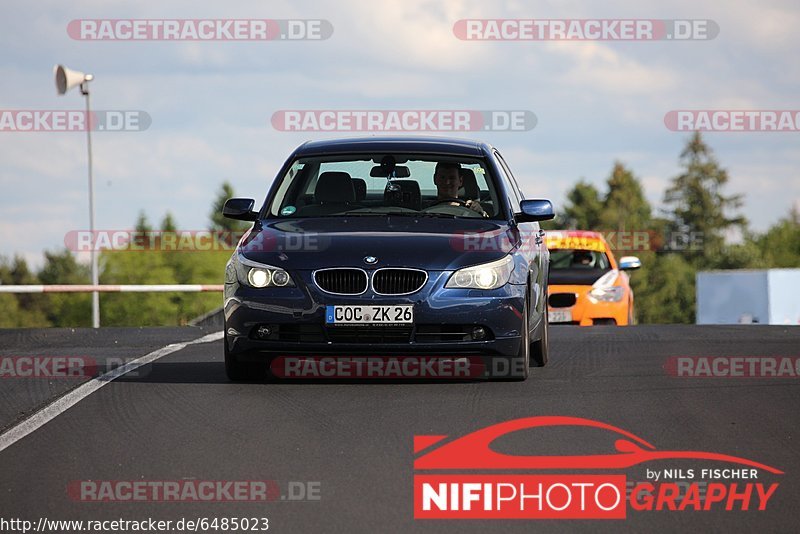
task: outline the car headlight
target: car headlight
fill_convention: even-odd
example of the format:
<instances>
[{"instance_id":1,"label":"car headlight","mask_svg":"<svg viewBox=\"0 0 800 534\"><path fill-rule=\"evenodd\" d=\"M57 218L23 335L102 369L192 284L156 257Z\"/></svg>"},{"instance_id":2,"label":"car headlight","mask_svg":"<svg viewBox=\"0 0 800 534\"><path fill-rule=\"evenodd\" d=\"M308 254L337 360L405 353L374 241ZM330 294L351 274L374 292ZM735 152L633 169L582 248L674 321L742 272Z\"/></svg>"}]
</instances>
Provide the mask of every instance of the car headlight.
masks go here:
<instances>
[{"instance_id":1,"label":"car headlight","mask_svg":"<svg viewBox=\"0 0 800 534\"><path fill-rule=\"evenodd\" d=\"M619 275L618 270L612 270L602 276L593 284L591 289L588 294L588 298L594 302L618 302L624 297L624 287L614 285Z\"/></svg>"},{"instance_id":2,"label":"car headlight","mask_svg":"<svg viewBox=\"0 0 800 534\"><path fill-rule=\"evenodd\" d=\"M511 256L507 256L499 260L488 263L461 269L453 273L445 286L446 288L477 289L491 290L501 287L507 283L514 268L513 260Z\"/></svg>"},{"instance_id":3,"label":"car headlight","mask_svg":"<svg viewBox=\"0 0 800 534\"><path fill-rule=\"evenodd\" d=\"M284 270L280 268L254 262L245 258L237 253L231 260L231 264L235 270L238 281L244 285L255 288L280 287L295 286L289 274Z\"/></svg>"}]
</instances>

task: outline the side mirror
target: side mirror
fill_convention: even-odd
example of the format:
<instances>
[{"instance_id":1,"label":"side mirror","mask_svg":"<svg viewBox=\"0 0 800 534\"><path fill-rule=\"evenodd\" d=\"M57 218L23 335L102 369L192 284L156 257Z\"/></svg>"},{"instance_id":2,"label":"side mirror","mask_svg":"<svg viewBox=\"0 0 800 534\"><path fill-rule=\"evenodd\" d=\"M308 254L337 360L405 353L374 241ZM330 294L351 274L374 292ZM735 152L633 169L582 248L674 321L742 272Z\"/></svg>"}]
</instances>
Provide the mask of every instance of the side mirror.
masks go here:
<instances>
[{"instance_id":1,"label":"side mirror","mask_svg":"<svg viewBox=\"0 0 800 534\"><path fill-rule=\"evenodd\" d=\"M626 256L620 258L619 263L619 270L635 270L640 268L642 264L638 257L632 256Z\"/></svg>"},{"instance_id":2,"label":"side mirror","mask_svg":"<svg viewBox=\"0 0 800 534\"><path fill-rule=\"evenodd\" d=\"M517 222L534 222L554 219L555 215L552 204L549 200L543 199L533 199L529 200L522 200L520 204L521 209L520 213L515 214L515 218Z\"/></svg>"},{"instance_id":3,"label":"side mirror","mask_svg":"<svg viewBox=\"0 0 800 534\"><path fill-rule=\"evenodd\" d=\"M258 213L254 211L255 201L254 199L242 198L230 198L224 204L222 212L223 216L233 219L247 221L255 221L258 217Z\"/></svg>"}]
</instances>

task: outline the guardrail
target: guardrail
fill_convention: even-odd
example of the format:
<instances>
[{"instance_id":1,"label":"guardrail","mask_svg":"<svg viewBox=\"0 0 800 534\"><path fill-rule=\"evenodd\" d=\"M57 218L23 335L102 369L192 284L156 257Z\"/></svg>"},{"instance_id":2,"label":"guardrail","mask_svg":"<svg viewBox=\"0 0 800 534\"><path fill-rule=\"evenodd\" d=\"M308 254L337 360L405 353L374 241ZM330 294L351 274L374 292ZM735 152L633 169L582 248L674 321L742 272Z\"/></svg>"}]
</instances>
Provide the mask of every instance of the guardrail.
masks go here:
<instances>
[{"instance_id":1,"label":"guardrail","mask_svg":"<svg viewBox=\"0 0 800 534\"><path fill-rule=\"evenodd\" d=\"M73 293L98 292L221 292L224 288L223 284L212 285L194 284L163 284L141 285L113 285L101 284L99 285L0 285L0 293Z\"/></svg>"}]
</instances>

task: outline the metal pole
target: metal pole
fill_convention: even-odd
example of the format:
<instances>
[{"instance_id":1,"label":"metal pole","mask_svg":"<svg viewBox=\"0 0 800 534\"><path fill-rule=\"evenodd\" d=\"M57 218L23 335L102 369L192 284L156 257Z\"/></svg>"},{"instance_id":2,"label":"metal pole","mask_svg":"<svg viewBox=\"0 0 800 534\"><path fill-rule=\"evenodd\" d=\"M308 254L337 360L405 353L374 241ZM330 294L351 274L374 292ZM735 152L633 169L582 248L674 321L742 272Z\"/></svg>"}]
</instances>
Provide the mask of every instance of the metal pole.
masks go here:
<instances>
[{"instance_id":1,"label":"metal pole","mask_svg":"<svg viewBox=\"0 0 800 534\"><path fill-rule=\"evenodd\" d=\"M90 221L90 229L93 243L94 243L94 220L95 216L94 207L94 199L93 176L91 135L93 124L90 108L90 96L88 88L88 82L84 81L80 86L82 94L86 97L86 121L88 160L89 201ZM99 328L100 324L99 295L98 291L92 291L92 324L93 328ZM93 245L90 252L91 256L91 271L92 285L97 286L99 283L97 254L94 245Z\"/></svg>"}]
</instances>

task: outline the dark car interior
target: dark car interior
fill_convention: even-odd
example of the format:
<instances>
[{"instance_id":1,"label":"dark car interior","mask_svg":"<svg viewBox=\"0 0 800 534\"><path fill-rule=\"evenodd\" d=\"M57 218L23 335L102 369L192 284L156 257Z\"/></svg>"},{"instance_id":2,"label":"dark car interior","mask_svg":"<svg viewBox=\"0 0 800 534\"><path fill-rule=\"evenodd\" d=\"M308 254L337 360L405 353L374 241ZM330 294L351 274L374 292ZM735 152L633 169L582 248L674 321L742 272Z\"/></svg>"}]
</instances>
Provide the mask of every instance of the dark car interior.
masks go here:
<instances>
[{"instance_id":1,"label":"dark car interior","mask_svg":"<svg viewBox=\"0 0 800 534\"><path fill-rule=\"evenodd\" d=\"M549 283L555 285L590 285L611 269L607 255L603 252L577 249L550 249L550 260Z\"/></svg>"},{"instance_id":2,"label":"dark car interior","mask_svg":"<svg viewBox=\"0 0 800 534\"><path fill-rule=\"evenodd\" d=\"M332 216L361 210L366 213L377 212L418 212L463 217L483 217L462 206L439 204L436 189L423 190L419 180L432 180L430 171L423 177L412 176L408 166L396 164L407 162L403 158L391 159L384 157L369 170L370 188L366 178L354 176L343 170L326 170L320 172L320 163L312 161L306 164L293 176L280 204L274 211L284 216L305 217ZM497 216L497 193L486 185L481 190L474 169L462 166L460 173L462 184L458 191L458 199L464 201L477 201L490 219ZM483 184L489 184L491 180L484 180ZM330 162L325 167L332 168Z\"/></svg>"}]
</instances>

